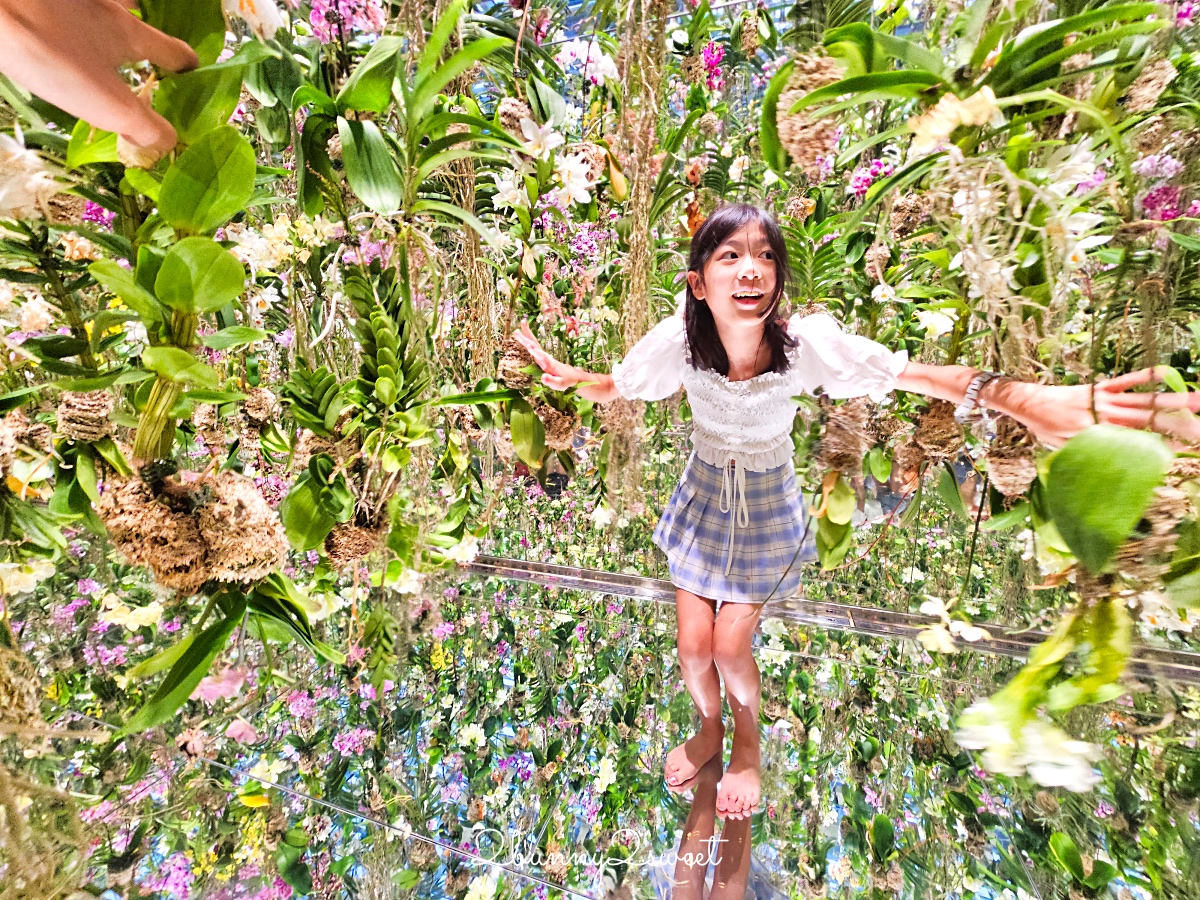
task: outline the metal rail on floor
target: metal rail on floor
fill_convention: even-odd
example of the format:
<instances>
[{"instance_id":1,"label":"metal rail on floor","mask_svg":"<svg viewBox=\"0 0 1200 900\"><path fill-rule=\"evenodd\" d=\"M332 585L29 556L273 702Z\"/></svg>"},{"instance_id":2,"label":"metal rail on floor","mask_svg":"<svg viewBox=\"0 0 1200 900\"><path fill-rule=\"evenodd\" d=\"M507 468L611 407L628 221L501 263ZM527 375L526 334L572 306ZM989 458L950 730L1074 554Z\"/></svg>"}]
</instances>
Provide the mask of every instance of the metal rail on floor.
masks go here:
<instances>
[{"instance_id":1,"label":"metal rail on floor","mask_svg":"<svg viewBox=\"0 0 1200 900\"><path fill-rule=\"evenodd\" d=\"M666 580L585 568L486 556L480 556L459 570L483 577L556 588L607 594L674 605L675 588ZM763 615L830 630L876 637L915 639L919 632L938 620L924 615L799 598L767 602ZM1200 653L1138 646L1134 651L1127 672L1139 678L1164 678L1177 683L1200 685ZM1024 660L1031 648L1048 638L1048 633L983 623L990 637L973 643L958 642L962 649Z\"/></svg>"}]
</instances>

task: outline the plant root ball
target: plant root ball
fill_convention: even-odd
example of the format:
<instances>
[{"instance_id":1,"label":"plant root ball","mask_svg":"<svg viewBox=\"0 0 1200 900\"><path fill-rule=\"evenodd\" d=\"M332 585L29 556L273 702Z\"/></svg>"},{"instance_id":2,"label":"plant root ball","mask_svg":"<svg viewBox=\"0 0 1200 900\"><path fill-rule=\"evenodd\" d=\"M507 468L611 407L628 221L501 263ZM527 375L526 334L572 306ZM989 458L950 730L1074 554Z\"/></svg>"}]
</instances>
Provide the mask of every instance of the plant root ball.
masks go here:
<instances>
[{"instance_id":1,"label":"plant root ball","mask_svg":"<svg viewBox=\"0 0 1200 900\"><path fill-rule=\"evenodd\" d=\"M133 478L121 483L109 485L95 505L97 513L104 523L118 555L129 564L151 568L158 583L186 594L194 593L210 578L210 571L207 562L207 548L195 518L190 512L176 510L154 495L150 487L139 479Z\"/></svg>"},{"instance_id":2,"label":"plant root ball","mask_svg":"<svg viewBox=\"0 0 1200 900\"><path fill-rule=\"evenodd\" d=\"M385 530L362 527L351 523L342 523L334 526L324 542L324 548L332 568L339 570L368 556L381 546L386 534Z\"/></svg>"},{"instance_id":3,"label":"plant root ball","mask_svg":"<svg viewBox=\"0 0 1200 900\"><path fill-rule=\"evenodd\" d=\"M1032 433L1018 421L1008 416L1000 416L997 421L995 438L987 453L987 469L990 481L1006 498L1018 497L1024 494L1038 475L1033 453L1035 444Z\"/></svg>"},{"instance_id":4,"label":"plant root ball","mask_svg":"<svg viewBox=\"0 0 1200 900\"><path fill-rule=\"evenodd\" d=\"M198 483L195 494L198 498L207 494L209 501L199 506L196 513L201 534L208 548L208 559L212 578L224 582L246 582L259 580L285 564L287 559L288 545L282 522L250 478L230 471L225 471Z\"/></svg>"},{"instance_id":5,"label":"plant root ball","mask_svg":"<svg viewBox=\"0 0 1200 900\"><path fill-rule=\"evenodd\" d=\"M514 338L510 336L502 344L502 355L498 365L497 378L508 387L519 390L528 389L533 383L533 376L522 370L535 364L533 358L523 346Z\"/></svg>"},{"instance_id":6,"label":"plant root ball","mask_svg":"<svg viewBox=\"0 0 1200 900\"><path fill-rule=\"evenodd\" d=\"M930 459L938 461L953 457L962 449L965 441L962 428L954 418L955 404L942 400L931 400L928 408L918 419L914 440L925 452Z\"/></svg>"},{"instance_id":7,"label":"plant root ball","mask_svg":"<svg viewBox=\"0 0 1200 900\"><path fill-rule=\"evenodd\" d=\"M63 391L57 411L58 432L67 437L81 441L97 441L107 436L111 430L110 417L114 408L114 398L105 390L87 392Z\"/></svg>"}]
</instances>

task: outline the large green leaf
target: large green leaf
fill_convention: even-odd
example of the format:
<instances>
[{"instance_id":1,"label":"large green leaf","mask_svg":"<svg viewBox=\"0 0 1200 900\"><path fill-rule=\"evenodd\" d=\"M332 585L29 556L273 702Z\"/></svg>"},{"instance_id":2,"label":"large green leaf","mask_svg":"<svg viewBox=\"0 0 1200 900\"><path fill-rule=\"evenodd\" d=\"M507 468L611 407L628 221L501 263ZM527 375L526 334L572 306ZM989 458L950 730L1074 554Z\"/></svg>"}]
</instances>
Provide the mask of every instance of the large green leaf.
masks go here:
<instances>
[{"instance_id":1,"label":"large green leaf","mask_svg":"<svg viewBox=\"0 0 1200 900\"><path fill-rule=\"evenodd\" d=\"M337 96L336 103L339 112L349 109L369 111L379 114L383 114L391 103L393 82L396 76L398 56L403 44L401 37L386 36L378 39L352 73Z\"/></svg>"},{"instance_id":2,"label":"large green leaf","mask_svg":"<svg viewBox=\"0 0 1200 900\"><path fill-rule=\"evenodd\" d=\"M244 289L246 276L244 266L234 255L209 237L188 237L173 246L167 254L156 277L155 290L159 300L169 308L183 313L196 314L216 311L240 296Z\"/></svg>"},{"instance_id":3,"label":"large green leaf","mask_svg":"<svg viewBox=\"0 0 1200 900\"><path fill-rule=\"evenodd\" d=\"M419 79L407 101L408 106L405 113L409 129L420 129L423 120L433 108L438 95L449 83L498 50L512 43L508 38L498 37L476 38L440 66Z\"/></svg>"},{"instance_id":4,"label":"large green leaf","mask_svg":"<svg viewBox=\"0 0 1200 900\"><path fill-rule=\"evenodd\" d=\"M346 174L352 189L367 207L383 216L395 213L403 202L402 184L392 151L375 122L355 122L339 116L337 122Z\"/></svg>"},{"instance_id":5,"label":"large green leaf","mask_svg":"<svg viewBox=\"0 0 1200 900\"><path fill-rule=\"evenodd\" d=\"M413 212L435 212L440 213L449 218L458 220L474 229L483 241L491 247L499 249L500 245L497 233L471 212L453 204L442 201L432 200L422 200L413 206Z\"/></svg>"},{"instance_id":6,"label":"large green leaf","mask_svg":"<svg viewBox=\"0 0 1200 900\"><path fill-rule=\"evenodd\" d=\"M113 162L117 160L117 135L113 132L101 131L80 118L73 130L67 148L67 164L71 169L98 162Z\"/></svg>"},{"instance_id":7,"label":"large green leaf","mask_svg":"<svg viewBox=\"0 0 1200 900\"><path fill-rule=\"evenodd\" d=\"M147 326L159 323L165 318L165 311L157 298L138 283L133 273L111 260L100 260L90 265L88 271L104 289L118 296L131 309L138 314Z\"/></svg>"},{"instance_id":8,"label":"large green leaf","mask_svg":"<svg viewBox=\"0 0 1200 900\"><path fill-rule=\"evenodd\" d=\"M266 331L248 326L240 326L234 325L221 330L213 334L202 336L201 341L207 347L221 351L233 349L266 339L268 335Z\"/></svg>"},{"instance_id":9,"label":"large green leaf","mask_svg":"<svg viewBox=\"0 0 1200 900\"><path fill-rule=\"evenodd\" d=\"M510 422L513 444L519 458L532 468L539 467L546 450L544 425L528 402L524 400L517 400L512 403L510 414Z\"/></svg>"},{"instance_id":10,"label":"large green leaf","mask_svg":"<svg viewBox=\"0 0 1200 900\"><path fill-rule=\"evenodd\" d=\"M235 128L225 125L210 131L181 154L165 175L160 194L159 214L180 233L191 234L211 232L245 208L253 193L256 164L254 150Z\"/></svg>"},{"instance_id":11,"label":"large green leaf","mask_svg":"<svg viewBox=\"0 0 1200 900\"><path fill-rule=\"evenodd\" d=\"M219 383L218 375L214 370L187 351L177 347L163 345L148 348L141 353L142 365L165 379L173 382L198 385L206 388L215 389Z\"/></svg>"},{"instance_id":12,"label":"large green leaf","mask_svg":"<svg viewBox=\"0 0 1200 900\"><path fill-rule=\"evenodd\" d=\"M188 698L209 670L215 657L220 653L243 618L246 610L246 598L237 596L227 616L199 633L174 665L154 696L117 733L118 737L152 728L172 717Z\"/></svg>"},{"instance_id":13,"label":"large green leaf","mask_svg":"<svg viewBox=\"0 0 1200 900\"><path fill-rule=\"evenodd\" d=\"M154 95L154 108L176 128L179 141L184 144L192 144L208 132L227 123L237 107L241 95L243 67L220 66L203 68L172 76L164 80Z\"/></svg>"},{"instance_id":14,"label":"large green leaf","mask_svg":"<svg viewBox=\"0 0 1200 900\"><path fill-rule=\"evenodd\" d=\"M867 102L885 97L892 97L904 99L913 98L932 87L942 83L942 78L937 74L924 70L906 70L891 72L882 72L847 78L810 92L794 103L788 113L793 114L808 106L833 100L844 95L852 95L849 99L838 105L844 107Z\"/></svg>"},{"instance_id":15,"label":"large green leaf","mask_svg":"<svg viewBox=\"0 0 1200 900\"><path fill-rule=\"evenodd\" d=\"M1096 425L1073 437L1050 461L1046 493L1048 508L1057 529L1075 556L1093 573L1100 573L1137 524L1153 497L1154 489L1162 483L1173 457L1160 435L1115 426Z\"/></svg>"},{"instance_id":16,"label":"large green leaf","mask_svg":"<svg viewBox=\"0 0 1200 900\"><path fill-rule=\"evenodd\" d=\"M171 36L182 39L196 51L201 67L214 63L224 48L225 43L226 25L221 0L145 0L141 0L141 7L147 23Z\"/></svg>"}]
</instances>

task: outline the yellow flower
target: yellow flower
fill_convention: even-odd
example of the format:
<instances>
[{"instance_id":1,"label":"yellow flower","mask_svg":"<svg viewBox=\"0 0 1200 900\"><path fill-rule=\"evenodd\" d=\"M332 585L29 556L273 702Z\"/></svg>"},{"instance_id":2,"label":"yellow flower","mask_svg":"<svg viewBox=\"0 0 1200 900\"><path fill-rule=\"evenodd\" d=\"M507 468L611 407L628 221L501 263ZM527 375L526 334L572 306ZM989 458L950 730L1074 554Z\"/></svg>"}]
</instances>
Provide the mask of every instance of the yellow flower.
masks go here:
<instances>
[{"instance_id":1,"label":"yellow flower","mask_svg":"<svg viewBox=\"0 0 1200 900\"><path fill-rule=\"evenodd\" d=\"M430 659L430 664L435 672L439 672L443 670L449 665L441 642L436 641L431 652Z\"/></svg>"}]
</instances>

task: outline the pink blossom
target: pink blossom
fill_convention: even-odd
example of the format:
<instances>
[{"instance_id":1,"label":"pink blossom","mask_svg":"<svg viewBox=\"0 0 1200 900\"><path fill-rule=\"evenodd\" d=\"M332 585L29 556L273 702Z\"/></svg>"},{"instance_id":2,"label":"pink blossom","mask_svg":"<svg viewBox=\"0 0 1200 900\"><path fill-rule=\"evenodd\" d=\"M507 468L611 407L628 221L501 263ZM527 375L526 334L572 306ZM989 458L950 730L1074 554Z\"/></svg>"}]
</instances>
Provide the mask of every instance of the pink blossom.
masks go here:
<instances>
[{"instance_id":1,"label":"pink blossom","mask_svg":"<svg viewBox=\"0 0 1200 900\"><path fill-rule=\"evenodd\" d=\"M238 696L246 679L246 674L244 670L228 668L214 676L210 675L203 678L191 695L191 699L201 699L209 705L213 704L218 699L232 699Z\"/></svg>"},{"instance_id":2,"label":"pink blossom","mask_svg":"<svg viewBox=\"0 0 1200 900\"><path fill-rule=\"evenodd\" d=\"M1181 189L1176 185L1163 184L1147 192L1141 199L1141 204L1145 218L1166 221L1179 217L1180 213Z\"/></svg>"},{"instance_id":3,"label":"pink blossom","mask_svg":"<svg viewBox=\"0 0 1200 900\"><path fill-rule=\"evenodd\" d=\"M226 729L225 736L240 743L249 745L256 743L260 740L260 736L252 725L243 718L239 716Z\"/></svg>"}]
</instances>

